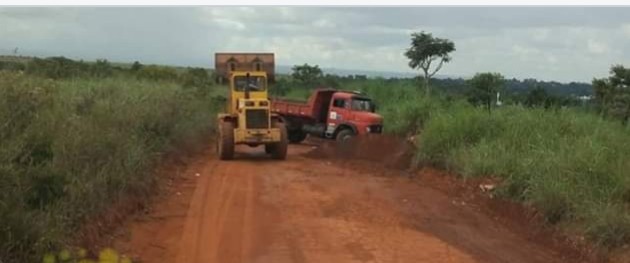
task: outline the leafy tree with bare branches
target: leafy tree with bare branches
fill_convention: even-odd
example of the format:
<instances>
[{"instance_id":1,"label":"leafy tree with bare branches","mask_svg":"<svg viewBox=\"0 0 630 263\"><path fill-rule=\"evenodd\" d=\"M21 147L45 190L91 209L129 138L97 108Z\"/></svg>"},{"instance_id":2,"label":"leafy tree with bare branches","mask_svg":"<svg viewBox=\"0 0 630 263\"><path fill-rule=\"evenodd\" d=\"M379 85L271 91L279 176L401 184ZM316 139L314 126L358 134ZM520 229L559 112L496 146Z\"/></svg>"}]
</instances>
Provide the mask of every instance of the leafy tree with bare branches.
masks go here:
<instances>
[{"instance_id":1,"label":"leafy tree with bare branches","mask_svg":"<svg viewBox=\"0 0 630 263\"><path fill-rule=\"evenodd\" d=\"M428 95L430 92L429 81L442 67L444 63L448 63L451 59L449 54L455 50L455 45L451 40L434 37L431 33L421 32L411 33L411 47L404 53L409 59L409 66L413 69L419 69L423 71L424 75L424 85Z\"/></svg>"},{"instance_id":2,"label":"leafy tree with bare branches","mask_svg":"<svg viewBox=\"0 0 630 263\"><path fill-rule=\"evenodd\" d=\"M292 78L304 85L313 85L319 80L323 77L323 73L319 66L317 65L312 66L308 64L302 65L295 65L292 69Z\"/></svg>"}]
</instances>

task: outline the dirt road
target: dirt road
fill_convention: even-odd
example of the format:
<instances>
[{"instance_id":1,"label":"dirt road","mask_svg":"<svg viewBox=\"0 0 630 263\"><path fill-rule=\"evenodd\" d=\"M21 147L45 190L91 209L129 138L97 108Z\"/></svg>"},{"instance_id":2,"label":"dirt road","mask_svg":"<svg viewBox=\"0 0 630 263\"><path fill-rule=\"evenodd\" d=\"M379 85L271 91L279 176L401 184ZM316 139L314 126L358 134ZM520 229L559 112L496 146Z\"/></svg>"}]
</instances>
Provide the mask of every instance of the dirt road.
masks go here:
<instances>
[{"instance_id":1,"label":"dirt road","mask_svg":"<svg viewBox=\"0 0 630 263\"><path fill-rule=\"evenodd\" d=\"M306 145L290 146L289 158L285 161L273 161L261 154L261 149L239 147L238 151L245 154L233 161L218 161L210 151L185 171L184 180L177 183L172 193L158 202L151 213L131 225L128 235L117 242L116 247L142 262L202 262L206 263L261 262L454 262L462 263L475 262L539 262L543 263L564 262L561 254L514 231L482 212L472 204L456 199L430 183L432 175L419 174L413 179L400 175L400 171L345 165L332 161L308 158L305 154L313 147Z\"/></svg>"}]
</instances>

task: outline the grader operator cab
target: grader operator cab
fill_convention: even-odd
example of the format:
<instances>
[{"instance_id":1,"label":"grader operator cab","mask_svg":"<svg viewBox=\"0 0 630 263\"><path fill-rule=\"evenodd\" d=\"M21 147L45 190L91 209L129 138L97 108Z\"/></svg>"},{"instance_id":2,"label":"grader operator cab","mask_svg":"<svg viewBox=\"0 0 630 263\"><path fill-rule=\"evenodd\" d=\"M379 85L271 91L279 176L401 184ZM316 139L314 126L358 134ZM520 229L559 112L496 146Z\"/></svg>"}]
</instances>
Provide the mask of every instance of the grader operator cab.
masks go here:
<instances>
[{"instance_id":1,"label":"grader operator cab","mask_svg":"<svg viewBox=\"0 0 630 263\"><path fill-rule=\"evenodd\" d=\"M251 147L256 147L260 145L264 145L266 153L270 154L273 159L286 159L288 141L286 128L280 117L270 111L270 102L268 98L267 74L263 72L234 71L229 76L229 96L225 112L218 115L218 130L217 151L221 160L229 160L234 158L235 144L245 144Z\"/></svg>"}]
</instances>

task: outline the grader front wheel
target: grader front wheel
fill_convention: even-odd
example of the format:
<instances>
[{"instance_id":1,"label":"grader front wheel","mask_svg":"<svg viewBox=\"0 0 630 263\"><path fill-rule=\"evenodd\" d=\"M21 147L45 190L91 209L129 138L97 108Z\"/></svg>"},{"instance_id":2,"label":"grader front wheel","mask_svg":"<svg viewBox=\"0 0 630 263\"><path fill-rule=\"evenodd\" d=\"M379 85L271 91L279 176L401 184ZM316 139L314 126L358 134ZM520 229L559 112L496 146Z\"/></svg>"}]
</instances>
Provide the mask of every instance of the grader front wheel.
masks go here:
<instances>
[{"instance_id":1,"label":"grader front wheel","mask_svg":"<svg viewBox=\"0 0 630 263\"><path fill-rule=\"evenodd\" d=\"M281 160L285 160L287 155L288 141L287 131L285 126L283 123L275 122L274 124L274 128L280 128L280 141L272 144L265 145L265 152L269 153L273 159Z\"/></svg>"},{"instance_id":2,"label":"grader front wheel","mask_svg":"<svg viewBox=\"0 0 630 263\"><path fill-rule=\"evenodd\" d=\"M216 144L217 144L217 152L221 160L229 160L233 159L234 153L234 125L230 122L220 122L219 126L218 137Z\"/></svg>"}]
</instances>

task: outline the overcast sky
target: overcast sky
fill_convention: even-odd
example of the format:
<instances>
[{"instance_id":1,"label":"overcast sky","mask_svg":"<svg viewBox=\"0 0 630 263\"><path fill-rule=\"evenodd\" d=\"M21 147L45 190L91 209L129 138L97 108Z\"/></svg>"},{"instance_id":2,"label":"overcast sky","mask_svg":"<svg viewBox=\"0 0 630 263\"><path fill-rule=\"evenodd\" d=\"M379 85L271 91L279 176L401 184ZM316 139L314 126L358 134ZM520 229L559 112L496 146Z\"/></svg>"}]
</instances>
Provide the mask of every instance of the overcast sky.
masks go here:
<instances>
[{"instance_id":1,"label":"overcast sky","mask_svg":"<svg viewBox=\"0 0 630 263\"><path fill-rule=\"evenodd\" d=\"M594 77L607 76L609 67L613 64L630 65L630 8L556 7L415 7L394 8L374 7L351 8L335 7L322 8L308 7L87 7L26 8L0 7L0 54L11 54L17 46L20 54L43 56L61 55L89 60L100 58L123 62L138 60L144 63L154 63L213 67L213 53L223 51L260 51L275 52L278 65L290 65L308 63L333 68L410 72L403 53L410 43L410 32L423 30L454 41L457 49L452 55L452 62L444 66L439 74L455 76L470 76L477 72L499 72L510 78L533 78L562 81L589 81Z\"/></svg>"}]
</instances>

